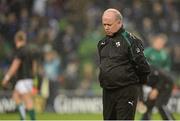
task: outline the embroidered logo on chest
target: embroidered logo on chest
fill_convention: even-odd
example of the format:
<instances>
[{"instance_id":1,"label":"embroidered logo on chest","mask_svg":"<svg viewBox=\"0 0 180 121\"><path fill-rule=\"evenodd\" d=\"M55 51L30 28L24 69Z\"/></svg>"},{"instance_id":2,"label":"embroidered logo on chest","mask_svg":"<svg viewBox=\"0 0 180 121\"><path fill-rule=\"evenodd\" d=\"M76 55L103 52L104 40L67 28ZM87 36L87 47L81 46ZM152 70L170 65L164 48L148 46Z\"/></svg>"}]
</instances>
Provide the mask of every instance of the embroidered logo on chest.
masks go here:
<instances>
[{"instance_id":1,"label":"embroidered logo on chest","mask_svg":"<svg viewBox=\"0 0 180 121\"><path fill-rule=\"evenodd\" d=\"M116 42L116 47L119 47L120 46L120 42Z\"/></svg>"}]
</instances>

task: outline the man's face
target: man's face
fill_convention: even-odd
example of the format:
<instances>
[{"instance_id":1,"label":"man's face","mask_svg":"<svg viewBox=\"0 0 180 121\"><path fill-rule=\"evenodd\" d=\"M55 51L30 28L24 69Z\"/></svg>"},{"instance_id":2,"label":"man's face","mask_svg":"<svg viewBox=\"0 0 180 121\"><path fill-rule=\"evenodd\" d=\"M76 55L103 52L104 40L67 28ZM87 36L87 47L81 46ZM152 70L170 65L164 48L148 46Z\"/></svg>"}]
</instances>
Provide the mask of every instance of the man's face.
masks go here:
<instances>
[{"instance_id":1,"label":"man's face","mask_svg":"<svg viewBox=\"0 0 180 121\"><path fill-rule=\"evenodd\" d=\"M102 18L102 22L106 35L110 36L114 36L112 35L117 32L120 28L122 25L122 21L118 19L117 18L115 14L116 13L111 12L107 12L103 14Z\"/></svg>"},{"instance_id":2,"label":"man's face","mask_svg":"<svg viewBox=\"0 0 180 121\"><path fill-rule=\"evenodd\" d=\"M153 43L153 47L157 50L162 50L160 49L164 48L165 44L166 44L165 40L162 39L164 38L159 37L157 39L156 37Z\"/></svg>"},{"instance_id":3,"label":"man's face","mask_svg":"<svg viewBox=\"0 0 180 121\"><path fill-rule=\"evenodd\" d=\"M18 48L26 44L26 41L21 41L16 38L15 39L15 44L16 48Z\"/></svg>"}]
</instances>

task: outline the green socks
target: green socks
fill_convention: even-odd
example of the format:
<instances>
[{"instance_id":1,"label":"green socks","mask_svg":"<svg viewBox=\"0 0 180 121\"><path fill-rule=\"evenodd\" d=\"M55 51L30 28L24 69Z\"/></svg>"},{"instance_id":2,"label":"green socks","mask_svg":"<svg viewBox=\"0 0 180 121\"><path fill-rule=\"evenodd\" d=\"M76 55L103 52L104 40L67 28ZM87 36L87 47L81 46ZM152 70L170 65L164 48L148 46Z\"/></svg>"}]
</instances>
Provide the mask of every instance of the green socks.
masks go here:
<instances>
[{"instance_id":1,"label":"green socks","mask_svg":"<svg viewBox=\"0 0 180 121\"><path fill-rule=\"evenodd\" d=\"M17 109L18 109L20 117L21 120L25 120L26 118L26 113L25 106L23 104L19 104L18 106L17 104ZM31 120L35 120L35 113L34 109L29 109L31 110L28 110L29 115Z\"/></svg>"},{"instance_id":2,"label":"green socks","mask_svg":"<svg viewBox=\"0 0 180 121\"><path fill-rule=\"evenodd\" d=\"M34 109L29 109L31 110L28 110L29 115L31 120L35 120L35 113Z\"/></svg>"}]
</instances>

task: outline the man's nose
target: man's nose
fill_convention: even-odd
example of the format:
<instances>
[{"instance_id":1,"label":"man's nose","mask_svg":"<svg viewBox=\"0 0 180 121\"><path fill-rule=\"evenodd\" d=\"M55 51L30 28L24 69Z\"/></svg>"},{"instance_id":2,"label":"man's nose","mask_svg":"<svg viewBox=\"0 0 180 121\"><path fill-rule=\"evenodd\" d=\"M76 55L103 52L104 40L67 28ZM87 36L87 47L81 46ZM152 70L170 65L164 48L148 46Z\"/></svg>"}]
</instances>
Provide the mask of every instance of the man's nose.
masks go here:
<instances>
[{"instance_id":1,"label":"man's nose","mask_svg":"<svg viewBox=\"0 0 180 121\"><path fill-rule=\"evenodd\" d=\"M105 26L105 30L109 30L109 26Z\"/></svg>"}]
</instances>

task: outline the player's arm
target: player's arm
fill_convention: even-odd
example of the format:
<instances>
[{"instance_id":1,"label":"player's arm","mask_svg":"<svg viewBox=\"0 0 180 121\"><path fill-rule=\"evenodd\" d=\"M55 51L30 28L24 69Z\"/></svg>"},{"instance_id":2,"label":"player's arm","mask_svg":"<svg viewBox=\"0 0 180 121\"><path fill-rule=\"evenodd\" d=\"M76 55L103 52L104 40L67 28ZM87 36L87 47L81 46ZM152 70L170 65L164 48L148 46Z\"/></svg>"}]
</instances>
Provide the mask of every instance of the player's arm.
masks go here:
<instances>
[{"instance_id":1,"label":"player's arm","mask_svg":"<svg viewBox=\"0 0 180 121\"><path fill-rule=\"evenodd\" d=\"M158 89L154 88L150 91L149 96L150 101L151 100L153 100L157 99L157 97L159 93Z\"/></svg>"},{"instance_id":2,"label":"player's arm","mask_svg":"<svg viewBox=\"0 0 180 121\"><path fill-rule=\"evenodd\" d=\"M12 63L8 71L4 77L2 82L2 86L5 87L6 87L8 83L12 77L13 76L15 75L17 71L20 66L21 62L21 60L17 58L15 58Z\"/></svg>"}]
</instances>

